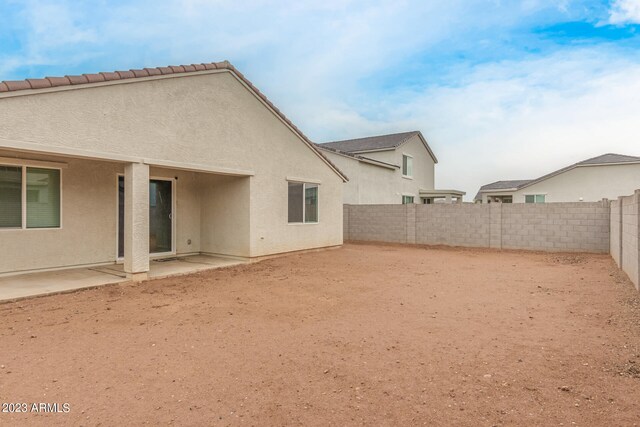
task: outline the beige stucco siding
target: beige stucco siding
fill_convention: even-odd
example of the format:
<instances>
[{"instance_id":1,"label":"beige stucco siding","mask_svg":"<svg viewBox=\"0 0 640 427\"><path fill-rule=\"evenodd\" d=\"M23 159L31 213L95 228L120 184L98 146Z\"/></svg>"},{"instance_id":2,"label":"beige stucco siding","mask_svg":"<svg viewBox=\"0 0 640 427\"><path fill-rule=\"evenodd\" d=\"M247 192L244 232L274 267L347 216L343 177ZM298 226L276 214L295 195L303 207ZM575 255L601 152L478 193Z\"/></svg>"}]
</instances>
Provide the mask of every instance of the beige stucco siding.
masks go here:
<instances>
[{"instance_id":1,"label":"beige stucco siding","mask_svg":"<svg viewBox=\"0 0 640 427\"><path fill-rule=\"evenodd\" d=\"M221 254L234 256L247 257L251 256L250 247L250 177L237 177L214 175L203 175L202 180L202 206L200 223L202 234L201 252L211 254Z\"/></svg>"},{"instance_id":2,"label":"beige stucco siding","mask_svg":"<svg viewBox=\"0 0 640 427\"><path fill-rule=\"evenodd\" d=\"M113 262L116 257L116 204L117 196L116 177L119 170L117 164L113 163L72 160L63 160L67 162L67 168L62 170L62 227L58 229L0 229L0 241L2 249L0 260L0 273L64 266ZM0 151L0 156L12 157L13 153ZM63 159L48 157L50 161ZM39 156L22 156L32 158Z\"/></svg>"},{"instance_id":3,"label":"beige stucco siding","mask_svg":"<svg viewBox=\"0 0 640 427\"><path fill-rule=\"evenodd\" d=\"M344 186L343 198L344 204L397 204L401 202L402 196L402 183L399 178L400 173L399 169L390 169L381 167L358 161L357 159L334 153L327 151L322 152L342 171L348 176L349 180Z\"/></svg>"},{"instance_id":4,"label":"beige stucco siding","mask_svg":"<svg viewBox=\"0 0 640 427\"><path fill-rule=\"evenodd\" d=\"M633 194L634 190L640 186L640 163L630 165L591 166L583 167L578 167L548 179L514 192L514 203L524 203L526 194L546 194L545 202L571 202L580 201L580 197L586 202L598 201L604 198L614 199L622 195Z\"/></svg>"},{"instance_id":5,"label":"beige stucco siding","mask_svg":"<svg viewBox=\"0 0 640 427\"><path fill-rule=\"evenodd\" d=\"M62 175L62 227L58 229L0 229L0 240L3 248L15 248L15 250L5 250L0 258L0 274L10 272L115 262L117 258L117 210L118 204L117 179L124 171L124 164L30 154L26 154L0 150L0 157L17 158L23 160L28 164L30 160L57 162L64 165ZM176 250L177 254L200 252L200 185L198 175L190 172L151 168L150 176L161 178L176 178ZM187 243L191 238L191 246Z\"/></svg>"},{"instance_id":6,"label":"beige stucco siding","mask_svg":"<svg viewBox=\"0 0 640 427\"><path fill-rule=\"evenodd\" d=\"M100 86L88 85L71 89L20 96L0 96L0 145L23 143L44 153L72 151L100 158L124 156L158 165L172 163L187 168L200 165L213 170L249 175L237 181L210 181L206 174L151 166L150 176L178 177L176 184L176 253L208 252L252 257L342 244L342 178L272 111L231 73L221 72L159 79L139 79ZM0 263L0 271L8 269L63 266L71 263L93 263L113 261L116 250L116 174L124 172L124 163L102 163L64 157L70 166L64 174L65 196L62 203L65 216L64 230L40 231L37 238L29 238L30 230L0 231L4 245L28 248L39 246L39 262L27 261L24 253ZM293 227L287 223L287 178L320 183L320 222ZM84 237L96 224L101 223L96 239ZM68 210L78 210L78 219L67 224ZM74 249L60 250L61 245L74 246L82 256L74 257ZM76 187L72 198L67 198L66 186ZM38 158L49 159L50 155L41 153Z\"/></svg>"},{"instance_id":7,"label":"beige stucco siding","mask_svg":"<svg viewBox=\"0 0 640 427\"><path fill-rule=\"evenodd\" d=\"M362 153L363 156L397 166L399 168L391 169L377 166L326 150L322 152L349 177L349 182L345 183L344 197L344 204L401 204L403 195L414 196L414 202L419 203L419 190L429 190L434 188L434 171L435 163L417 134L396 150ZM403 177L401 168L403 153L413 157L413 178Z\"/></svg>"},{"instance_id":8,"label":"beige stucco siding","mask_svg":"<svg viewBox=\"0 0 640 427\"><path fill-rule=\"evenodd\" d=\"M429 190L434 189L435 171L435 163L417 134L401 146L394 150L364 153L361 155L377 160L397 165L402 167L402 156L406 154L413 157L413 177L409 178L403 177L400 168L396 173L396 179L397 187L402 195L409 195L415 197L415 202L419 204L419 189ZM399 198L395 203L401 203L401 195Z\"/></svg>"}]
</instances>

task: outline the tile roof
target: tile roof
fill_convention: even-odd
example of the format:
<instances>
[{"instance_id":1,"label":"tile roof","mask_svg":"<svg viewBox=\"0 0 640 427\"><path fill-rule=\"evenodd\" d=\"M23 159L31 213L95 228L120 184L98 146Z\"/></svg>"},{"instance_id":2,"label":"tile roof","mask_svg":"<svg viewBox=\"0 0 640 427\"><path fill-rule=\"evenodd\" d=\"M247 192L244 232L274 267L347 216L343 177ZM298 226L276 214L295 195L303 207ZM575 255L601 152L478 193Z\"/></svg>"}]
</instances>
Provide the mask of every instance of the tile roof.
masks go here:
<instances>
[{"instance_id":1,"label":"tile roof","mask_svg":"<svg viewBox=\"0 0 640 427\"><path fill-rule=\"evenodd\" d=\"M221 69L228 69L240 74L228 61L219 62L185 65L163 67L136 69L121 71L94 73L96 74L68 75L61 77L47 77L39 79L30 79L14 81L4 81L0 82L0 93L34 89L41 89L55 87L86 84L154 76Z\"/></svg>"},{"instance_id":2,"label":"tile roof","mask_svg":"<svg viewBox=\"0 0 640 427\"><path fill-rule=\"evenodd\" d=\"M47 77L40 79L30 79L14 81L0 81L0 94L25 90L36 90L67 86L74 86L88 84L159 76L184 73L204 72L214 70L228 70L233 73L245 84L270 108L307 143L310 148L333 169L344 181L348 181L348 177L323 155L313 142L292 122L256 87L239 71L229 61L173 66L137 69L109 72L102 72L94 74L68 75L61 77Z\"/></svg>"},{"instance_id":3,"label":"tile roof","mask_svg":"<svg viewBox=\"0 0 640 427\"><path fill-rule=\"evenodd\" d=\"M401 133L375 136L353 139L322 143L323 146L336 149L343 152L352 153L363 151L395 148L399 146L404 142L413 136L419 133L418 131L412 131Z\"/></svg>"},{"instance_id":4,"label":"tile roof","mask_svg":"<svg viewBox=\"0 0 640 427\"><path fill-rule=\"evenodd\" d=\"M533 181L534 180L506 180L504 181L497 181L493 183L487 184L482 186L474 198L474 200L478 200L482 198L481 193L488 190L499 190L512 189L512 188L516 189Z\"/></svg>"},{"instance_id":5,"label":"tile roof","mask_svg":"<svg viewBox=\"0 0 640 427\"><path fill-rule=\"evenodd\" d=\"M602 155L587 159L573 164L532 180L522 180L500 181L485 185L480 188L474 200L481 198L481 192L488 190L501 190L513 188L520 189L539 182L568 171L577 167L599 165L606 165L630 163L640 163L640 157L624 155L612 153L607 153Z\"/></svg>"}]
</instances>

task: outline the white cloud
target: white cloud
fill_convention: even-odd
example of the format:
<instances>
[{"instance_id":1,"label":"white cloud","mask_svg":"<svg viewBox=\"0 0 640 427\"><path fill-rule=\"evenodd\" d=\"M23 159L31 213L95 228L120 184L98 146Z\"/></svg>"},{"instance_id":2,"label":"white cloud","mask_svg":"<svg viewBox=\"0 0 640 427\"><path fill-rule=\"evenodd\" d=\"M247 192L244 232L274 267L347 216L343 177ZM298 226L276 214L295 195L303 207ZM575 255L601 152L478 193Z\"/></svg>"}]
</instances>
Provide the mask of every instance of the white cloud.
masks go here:
<instances>
[{"instance_id":1,"label":"white cloud","mask_svg":"<svg viewBox=\"0 0 640 427\"><path fill-rule=\"evenodd\" d=\"M567 45L558 53L538 53L527 58L472 66L465 55L499 46L495 40L508 40L513 34L522 38L522 32L510 30L552 22L557 13L576 21L582 6L567 0L533 0L509 2L479 0L423 1L395 0L327 0L320 2L301 0L288 5L272 0L176 0L170 1L144 0L124 4L97 2L29 1L20 16L20 33L28 35L22 52L0 55L0 74L3 78L22 65L90 64L86 72L229 59L307 134L318 141L416 129L424 131L440 161L436 173L436 185L464 189L471 197L481 184L501 179L532 178L579 160L609 151L640 155L634 136L640 134L636 111L640 111L640 62L610 45L590 49ZM633 19L639 0L617 0L610 19ZM451 76L439 61L438 52L460 52L459 68ZM518 37L504 54L513 54L529 42Z\"/></svg>"},{"instance_id":2,"label":"white cloud","mask_svg":"<svg viewBox=\"0 0 640 427\"><path fill-rule=\"evenodd\" d=\"M480 66L472 72L463 84L455 87L438 86L404 95L387 111L389 129L399 126L403 129L422 129L440 160L436 173L436 185L442 188L461 188L472 198L480 185L502 179L523 179L534 178L577 161L608 152L640 155L637 137L640 133L640 121L636 118L640 107L640 67L638 63L600 51L587 49L571 53L563 52L542 58Z\"/></svg>"},{"instance_id":3,"label":"white cloud","mask_svg":"<svg viewBox=\"0 0 640 427\"><path fill-rule=\"evenodd\" d=\"M613 3L610 11L609 22L616 25L621 24L640 24L640 0L615 0Z\"/></svg>"}]
</instances>

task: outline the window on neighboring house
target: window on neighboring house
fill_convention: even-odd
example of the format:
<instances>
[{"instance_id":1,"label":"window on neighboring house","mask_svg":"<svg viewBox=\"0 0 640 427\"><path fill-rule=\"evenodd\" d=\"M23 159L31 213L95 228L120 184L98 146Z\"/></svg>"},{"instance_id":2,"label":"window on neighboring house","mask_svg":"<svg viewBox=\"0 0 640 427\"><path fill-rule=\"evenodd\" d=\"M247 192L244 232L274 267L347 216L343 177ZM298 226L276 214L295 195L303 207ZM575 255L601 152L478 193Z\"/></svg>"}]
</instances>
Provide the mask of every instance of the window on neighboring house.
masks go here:
<instances>
[{"instance_id":1,"label":"window on neighboring house","mask_svg":"<svg viewBox=\"0 0 640 427\"><path fill-rule=\"evenodd\" d=\"M36 168L20 166L0 166L0 228L59 228L61 223L60 206L61 195L60 170L56 169ZM23 200L23 191L25 195Z\"/></svg>"},{"instance_id":2,"label":"window on neighboring house","mask_svg":"<svg viewBox=\"0 0 640 427\"><path fill-rule=\"evenodd\" d=\"M288 223L318 223L318 184L294 182L288 182Z\"/></svg>"},{"instance_id":3,"label":"window on neighboring house","mask_svg":"<svg viewBox=\"0 0 640 427\"><path fill-rule=\"evenodd\" d=\"M411 156L407 155L403 155L402 170L402 175L406 177L412 177L413 175L413 168L412 163L413 159Z\"/></svg>"},{"instance_id":4,"label":"window on neighboring house","mask_svg":"<svg viewBox=\"0 0 640 427\"><path fill-rule=\"evenodd\" d=\"M414 196L402 196L402 204L413 204L414 202Z\"/></svg>"},{"instance_id":5,"label":"window on neighboring house","mask_svg":"<svg viewBox=\"0 0 640 427\"><path fill-rule=\"evenodd\" d=\"M543 193L542 195L538 194L539 195L525 195L525 203L545 203L545 196Z\"/></svg>"}]
</instances>

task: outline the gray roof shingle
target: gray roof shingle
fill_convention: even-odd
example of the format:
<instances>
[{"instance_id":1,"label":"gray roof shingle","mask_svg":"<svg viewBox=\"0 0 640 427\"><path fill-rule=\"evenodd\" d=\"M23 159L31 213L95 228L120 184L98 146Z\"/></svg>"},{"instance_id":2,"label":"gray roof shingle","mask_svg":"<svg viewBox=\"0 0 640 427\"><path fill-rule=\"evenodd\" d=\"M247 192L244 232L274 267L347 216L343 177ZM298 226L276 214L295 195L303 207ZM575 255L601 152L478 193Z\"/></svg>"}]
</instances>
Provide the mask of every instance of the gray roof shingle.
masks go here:
<instances>
[{"instance_id":1,"label":"gray roof shingle","mask_svg":"<svg viewBox=\"0 0 640 427\"><path fill-rule=\"evenodd\" d=\"M479 190L493 190L504 189L517 188L533 181L534 180L509 180L505 181L497 181L493 183L482 186Z\"/></svg>"},{"instance_id":2,"label":"gray roof shingle","mask_svg":"<svg viewBox=\"0 0 640 427\"><path fill-rule=\"evenodd\" d=\"M337 150L344 153L350 153L357 154L372 151L396 149L413 137L417 135L424 146L435 163L438 163L437 158L424 137L419 130L401 133L373 136L361 138L329 142L318 144L324 148Z\"/></svg>"},{"instance_id":3,"label":"gray roof shingle","mask_svg":"<svg viewBox=\"0 0 640 427\"><path fill-rule=\"evenodd\" d=\"M513 188L518 189L525 187L552 177L570 170L577 167L584 166L631 163L636 163L640 162L640 157L634 156L624 155L613 153L608 153L581 161L555 171L533 180L517 180L499 181L482 186L473 200L477 200L481 198L481 192L488 190L500 190Z\"/></svg>"},{"instance_id":4,"label":"gray roof shingle","mask_svg":"<svg viewBox=\"0 0 640 427\"><path fill-rule=\"evenodd\" d=\"M395 148L399 146L404 142L413 136L419 133L418 131L412 131L401 133L375 136L353 139L336 141L323 143L321 145L338 150L343 152L352 153L371 150L378 150Z\"/></svg>"},{"instance_id":5,"label":"gray roof shingle","mask_svg":"<svg viewBox=\"0 0 640 427\"><path fill-rule=\"evenodd\" d=\"M624 155L612 153L608 153L576 163L576 165L593 165L602 164L621 163L636 162L640 162L640 157Z\"/></svg>"}]
</instances>

